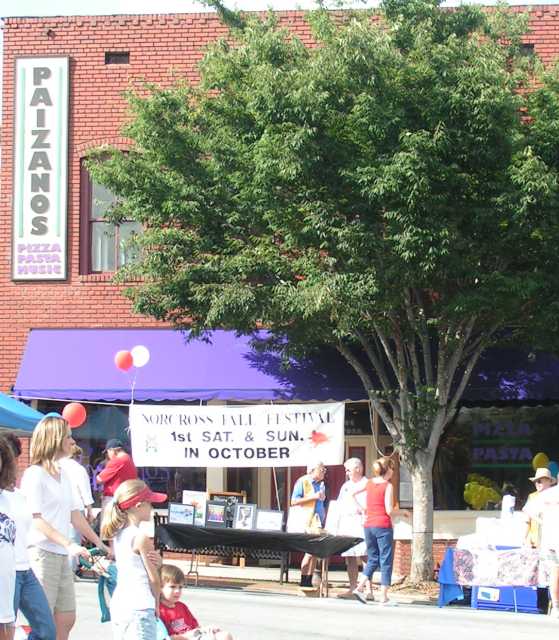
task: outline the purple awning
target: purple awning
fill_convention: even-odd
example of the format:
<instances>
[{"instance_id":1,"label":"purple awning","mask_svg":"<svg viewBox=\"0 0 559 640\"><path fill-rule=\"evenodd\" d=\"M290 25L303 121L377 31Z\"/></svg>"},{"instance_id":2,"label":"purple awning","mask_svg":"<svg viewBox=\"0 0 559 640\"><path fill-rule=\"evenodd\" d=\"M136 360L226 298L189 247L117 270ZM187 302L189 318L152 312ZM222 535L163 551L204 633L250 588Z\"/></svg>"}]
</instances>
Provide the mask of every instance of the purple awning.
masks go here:
<instances>
[{"instance_id":1,"label":"purple awning","mask_svg":"<svg viewBox=\"0 0 559 640\"><path fill-rule=\"evenodd\" d=\"M517 349L492 348L487 350L481 357L473 373L464 394L464 401L473 404L481 402L555 402L559 401L559 359L552 354L543 352L533 352Z\"/></svg>"},{"instance_id":2,"label":"purple awning","mask_svg":"<svg viewBox=\"0 0 559 640\"><path fill-rule=\"evenodd\" d=\"M283 368L279 355L257 352L250 345L250 338L227 331L213 331L210 343L197 340L187 343L184 334L170 329L38 329L30 331L24 355L14 388L15 394L21 397L84 400L130 401L135 376L134 399L140 401L207 400L213 399L250 401L295 400L361 400L367 397L355 373L341 357L331 353L316 359L293 361L288 369ZM118 350L131 350L135 345L145 345L152 356L147 366L123 372L116 368L113 358ZM267 333L262 331L260 337L265 338Z\"/></svg>"},{"instance_id":3,"label":"purple awning","mask_svg":"<svg viewBox=\"0 0 559 640\"><path fill-rule=\"evenodd\" d=\"M195 341L186 342L184 334L170 329L37 329L30 331L24 355L14 389L15 394L21 397L78 400L130 401L132 384L136 375L134 397L138 401L156 401L237 400L242 401L309 400L363 400L367 397L358 377L348 363L335 352L325 350L316 357L292 361L290 368L284 369L279 354L256 352L251 346L249 337L236 335L233 331L213 331L210 342ZM465 403L559 401L559 359L549 354L538 353L535 357L518 350L490 349L481 357L463 397ZM118 350L128 350L137 345L144 345L150 350L151 360L145 367L125 373L117 369L114 363L114 356ZM269 333L262 331L257 336L264 340Z\"/></svg>"}]
</instances>

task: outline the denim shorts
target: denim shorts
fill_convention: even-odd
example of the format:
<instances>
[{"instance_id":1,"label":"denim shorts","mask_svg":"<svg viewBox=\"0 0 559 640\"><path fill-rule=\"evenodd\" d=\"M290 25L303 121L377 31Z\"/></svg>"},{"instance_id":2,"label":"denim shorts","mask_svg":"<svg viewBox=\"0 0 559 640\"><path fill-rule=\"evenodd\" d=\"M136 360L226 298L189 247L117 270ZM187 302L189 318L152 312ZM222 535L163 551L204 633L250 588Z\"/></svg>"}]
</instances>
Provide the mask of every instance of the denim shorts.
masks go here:
<instances>
[{"instance_id":1,"label":"denim shorts","mask_svg":"<svg viewBox=\"0 0 559 640\"><path fill-rule=\"evenodd\" d=\"M112 622L113 640L154 640L157 635L157 624L154 609L146 609L133 612L131 618Z\"/></svg>"}]
</instances>

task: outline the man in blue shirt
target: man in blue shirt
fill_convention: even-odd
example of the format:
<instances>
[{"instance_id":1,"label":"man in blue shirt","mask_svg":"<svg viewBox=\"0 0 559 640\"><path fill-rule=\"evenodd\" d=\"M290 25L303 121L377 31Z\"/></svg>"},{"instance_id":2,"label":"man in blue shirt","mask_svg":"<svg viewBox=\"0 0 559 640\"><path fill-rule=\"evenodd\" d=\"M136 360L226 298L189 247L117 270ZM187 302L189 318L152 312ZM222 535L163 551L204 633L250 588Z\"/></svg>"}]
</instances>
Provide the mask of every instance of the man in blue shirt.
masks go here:
<instances>
[{"instance_id":1,"label":"man in blue shirt","mask_svg":"<svg viewBox=\"0 0 559 640\"><path fill-rule=\"evenodd\" d=\"M324 526L325 520L325 491L324 478L327 470L322 462L317 462L307 467L307 474L299 478L295 483L291 499L291 506L299 506L306 511L305 518L306 531L310 533L316 532ZM300 586L305 587L312 587L312 577L317 558L309 554L304 554L301 565L301 577Z\"/></svg>"}]
</instances>

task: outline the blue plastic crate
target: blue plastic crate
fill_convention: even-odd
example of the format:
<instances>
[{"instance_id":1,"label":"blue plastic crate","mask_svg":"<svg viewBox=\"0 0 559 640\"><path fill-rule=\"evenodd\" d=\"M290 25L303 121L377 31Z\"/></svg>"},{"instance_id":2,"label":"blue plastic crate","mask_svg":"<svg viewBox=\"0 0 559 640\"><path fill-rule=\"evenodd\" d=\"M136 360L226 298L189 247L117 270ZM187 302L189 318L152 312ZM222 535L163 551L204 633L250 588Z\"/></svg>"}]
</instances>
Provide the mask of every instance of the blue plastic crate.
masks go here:
<instances>
[{"instance_id":1,"label":"blue plastic crate","mask_svg":"<svg viewBox=\"0 0 559 640\"><path fill-rule=\"evenodd\" d=\"M474 586L472 589L471 607L477 609L512 611L531 613L539 613L537 605L537 587L510 587Z\"/></svg>"}]
</instances>

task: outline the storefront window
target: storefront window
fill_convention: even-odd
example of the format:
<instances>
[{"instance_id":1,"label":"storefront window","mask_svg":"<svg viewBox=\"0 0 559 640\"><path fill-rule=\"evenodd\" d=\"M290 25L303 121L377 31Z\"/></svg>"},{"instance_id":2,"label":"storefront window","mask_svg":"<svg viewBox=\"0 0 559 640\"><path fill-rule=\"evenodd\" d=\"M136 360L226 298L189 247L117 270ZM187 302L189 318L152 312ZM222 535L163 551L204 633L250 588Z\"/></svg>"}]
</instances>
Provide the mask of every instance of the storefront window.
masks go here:
<instances>
[{"instance_id":1,"label":"storefront window","mask_svg":"<svg viewBox=\"0 0 559 640\"><path fill-rule=\"evenodd\" d=\"M257 502L256 483L256 470L252 468L227 468L227 490L234 492L246 492L248 502Z\"/></svg>"},{"instance_id":2,"label":"storefront window","mask_svg":"<svg viewBox=\"0 0 559 640\"><path fill-rule=\"evenodd\" d=\"M528 479L533 473L532 462L537 453L544 453L550 461L557 461L559 457L559 406L518 407L462 408L453 424L443 434L434 466L434 489L435 509L464 509L468 507L463 497L464 487L470 474L476 474L489 481L500 490L507 484L515 488L518 495L517 508L522 507L529 493L535 489ZM497 503L489 507L500 508Z\"/></svg>"},{"instance_id":3,"label":"storefront window","mask_svg":"<svg viewBox=\"0 0 559 640\"><path fill-rule=\"evenodd\" d=\"M372 416L370 412L368 403L346 403L344 431L346 436L353 435L358 435L371 436L373 432L372 421ZM384 428L384 425L381 426L381 432Z\"/></svg>"},{"instance_id":4,"label":"storefront window","mask_svg":"<svg viewBox=\"0 0 559 640\"><path fill-rule=\"evenodd\" d=\"M117 438L123 442L128 450L130 441L128 433L128 406L87 404L87 421L83 426L73 431L74 438L83 451L83 457L81 462L88 472L90 479L96 506L100 505L101 500L102 488L96 481L96 476L104 466L105 458L104 449L108 439ZM206 490L206 468L143 467L138 469L139 477L147 483L152 490L159 491L167 493L172 501L182 502L182 490ZM45 413L52 411L61 413L66 403L53 401L45 402L39 404L39 410Z\"/></svg>"}]
</instances>

